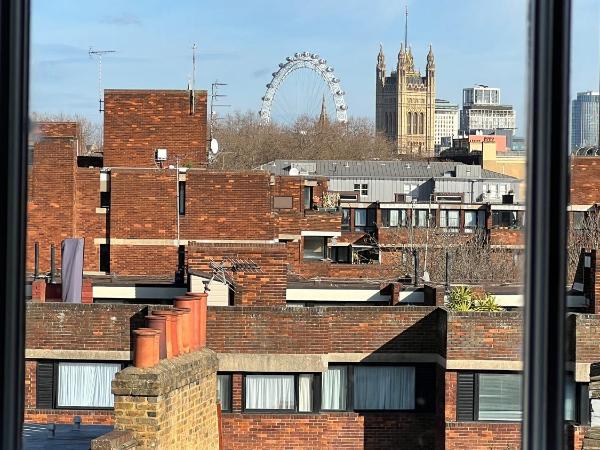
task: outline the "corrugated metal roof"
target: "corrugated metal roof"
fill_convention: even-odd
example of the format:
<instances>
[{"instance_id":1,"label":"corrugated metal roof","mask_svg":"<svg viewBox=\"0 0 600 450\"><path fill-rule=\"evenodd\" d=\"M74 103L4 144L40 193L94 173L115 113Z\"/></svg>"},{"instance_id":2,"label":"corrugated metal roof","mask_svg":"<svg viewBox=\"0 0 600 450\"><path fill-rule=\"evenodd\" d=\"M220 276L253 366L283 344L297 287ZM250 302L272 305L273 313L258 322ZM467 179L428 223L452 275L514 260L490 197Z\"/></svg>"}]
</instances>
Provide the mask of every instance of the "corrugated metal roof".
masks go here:
<instances>
[{"instance_id":1,"label":"corrugated metal roof","mask_svg":"<svg viewBox=\"0 0 600 450\"><path fill-rule=\"evenodd\" d=\"M381 178L416 178L420 179L427 178L443 177L447 172L454 178L456 165L464 165L458 162L444 162L434 161L430 162L421 160L411 161L381 161L369 160L365 161L351 160L274 160L258 167L257 170L264 170L276 175L289 175L291 167L297 167L301 175L313 175L324 176L329 178L342 177ZM491 178L498 179L516 179L500 173L482 169L481 179Z\"/></svg>"}]
</instances>

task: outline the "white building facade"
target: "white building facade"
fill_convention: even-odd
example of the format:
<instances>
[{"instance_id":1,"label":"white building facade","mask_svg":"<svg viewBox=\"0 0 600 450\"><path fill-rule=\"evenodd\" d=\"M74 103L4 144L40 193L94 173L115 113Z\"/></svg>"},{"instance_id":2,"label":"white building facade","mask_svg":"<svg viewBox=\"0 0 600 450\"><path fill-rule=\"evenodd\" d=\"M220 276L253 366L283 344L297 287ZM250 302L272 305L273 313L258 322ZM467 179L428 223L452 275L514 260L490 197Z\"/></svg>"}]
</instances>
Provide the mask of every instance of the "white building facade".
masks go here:
<instances>
[{"instance_id":1,"label":"white building facade","mask_svg":"<svg viewBox=\"0 0 600 450\"><path fill-rule=\"evenodd\" d=\"M516 127L516 115L512 105L501 105L500 88L493 88L483 85L478 85L473 87L463 89L463 106L460 117L460 128L463 133L468 134L494 134L497 129L508 130L513 134Z\"/></svg>"},{"instance_id":2,"label":"white building facade","mask_svg":"<svg viewBox=\"0 0 600 450\"><path fill-rule=\"evenodd\" d=\"M452 139L459 137L459 106L451 103L445 100L436 99L435 108L435 139L436 153L444 149L442 143L447 142L451 146Z\"/></svg>"}]
</instances>

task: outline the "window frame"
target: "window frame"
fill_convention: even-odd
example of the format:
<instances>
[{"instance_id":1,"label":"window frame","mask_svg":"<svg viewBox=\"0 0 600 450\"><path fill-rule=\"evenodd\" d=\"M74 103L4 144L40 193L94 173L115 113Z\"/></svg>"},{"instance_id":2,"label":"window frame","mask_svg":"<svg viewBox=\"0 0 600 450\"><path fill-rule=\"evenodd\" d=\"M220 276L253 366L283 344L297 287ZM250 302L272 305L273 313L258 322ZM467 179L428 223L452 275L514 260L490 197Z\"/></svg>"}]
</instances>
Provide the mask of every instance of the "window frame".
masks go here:
<instances>
[{"instance_id":1,"label":"window frame","mask_svg":"<svg viewBox=\"0 0 600 450\"><path fill-rule=\"evenodd\" d=\"M434 413L437 399L437 393L435 387L438 380L435 368L435 364L425 363L393 363L388 362L372 363L346 363L339 362L331 363L327 367L338 367L342 366L346 367L347 373L346 400L346 409L322 409L322 391L320 394L317 412L334 413L345 413L354 412L359 414L364 413L389 414L407 413L411 414ZM415 396L414 409L356 409L354 406L354 367L383 367L385 366L404 367L415 367L415 377L414 394ZM424 395L428 396L428 400L425 406L419 404L418 397ZM319 388L322 389L321 382L321 374L319 374Z\"/></svg>"},{"instance_id":2,"label":"window frame","mask_svg":"<svg viewBox=\"0 0 600 450\"><path fill-rule=\"evenodd\" d=\"M127 362L115 360L82 360L78 359L76 360L36 360L36 363L47 363L52 365L52 406L49 410L56 411L110 411L114 410L114 407L102 407L96 406L92 407L80 406L58 406L58 381L59 366L60 362L77 363L112 364L120 364L120 370L122 370L129 365ZM45 408L38 408L38 393L36 388L36 409L47 409ZM36 386L38 383L38 379L37 364L36 365Z\"/></svg>"},{"instance_id":3,"label":"window frame","mask_svg":"<svg viewBox=\"0 0 600 450\"><path fill-rule=\"evenodd\" d=\"M219 375L224 376L228 376L229 380L228 384L229 400L229 408L223 408L223 406L221 402L220 401L221 407L221 411L224 412L232 412L233 408L233 372L219 372L221 371L217 372L217 378ZM218 395L217 397L217 401L219 401Z\"/></svg>"},{"instance_id":4,"label":"window frame","mask_svg":"<svg viewBox=\"0 0 600 450\"><path fill-rule=\"evenodd\" d=\"M303 415L318 414L319 410L315 408L316 404L320 405L320 384L321 380L320 373L310 372L241 372L241 413L246 414L299 414ZM246 406L246 378L248 375L253 376L280 375L293 376L294 380L294 409L248 409ZM312 406L311 411L299 411L299 375L313 375L311 390ZM318 383L319 388L316 387ZM232 402L233 405L233 397Z\"/></svg>"}]
</instances>

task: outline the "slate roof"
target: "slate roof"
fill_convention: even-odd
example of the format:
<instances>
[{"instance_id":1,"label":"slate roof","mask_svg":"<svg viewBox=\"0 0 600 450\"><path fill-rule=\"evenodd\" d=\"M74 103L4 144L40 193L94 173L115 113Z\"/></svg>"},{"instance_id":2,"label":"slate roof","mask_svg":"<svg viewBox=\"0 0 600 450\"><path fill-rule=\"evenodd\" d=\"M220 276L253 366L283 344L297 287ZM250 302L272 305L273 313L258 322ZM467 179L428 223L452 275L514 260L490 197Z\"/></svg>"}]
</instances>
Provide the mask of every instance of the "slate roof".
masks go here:
<instances>
[{"instance_id":1,"label":"slate roof","mask_svg":"<svg viewBox=\"0 0 600 450\"><path fill-rule=\"evenodd\" d=\"M330 178L342 177L361 178L428 178L443 177L445 173L450 172L455 176L454 172L456 165L464 165L461 163L452 161L446 162L416 160L418 161L396 160L389 161L371 160L362 161L354 160L274 160L258 167L259 170L264 170L276 175L289 175L289 171L292 166L298 167L303 175L302 167L308 168L308 175L324 176ZM482 178L512 179L512 177L488 170L482 170Z\"/></svg>"}]
</instances>

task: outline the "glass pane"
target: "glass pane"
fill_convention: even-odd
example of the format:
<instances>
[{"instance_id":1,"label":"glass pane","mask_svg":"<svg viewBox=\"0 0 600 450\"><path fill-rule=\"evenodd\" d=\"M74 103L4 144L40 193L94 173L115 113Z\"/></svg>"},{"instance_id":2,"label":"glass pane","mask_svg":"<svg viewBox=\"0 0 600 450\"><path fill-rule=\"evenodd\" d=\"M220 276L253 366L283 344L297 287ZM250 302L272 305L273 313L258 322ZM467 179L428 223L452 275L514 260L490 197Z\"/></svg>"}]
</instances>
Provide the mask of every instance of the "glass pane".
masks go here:
<instances>
[{"instance_id":1,"label":"glass pane","mask_svg":"<svg viewBox=\"0 0 600 450\"><path fill-rule=\"evenodd\" d=\"M90 407L99 408L112 407L114 402L113 395L111 389L111 383L114 378L115 374L121 370L121 364L78 363L68 362L59 362L58 369L57 404L60 407Z\"/></svg>"},{"instance_id":2,"label":"glass pane","mask_svg":"<svg viewBox=\"0 0 600 450\"><path fill-rule=\"evenodd\" d=\"M375 366L355 366L354 371L354 410L378 410L387 409L394 410L415 409L415 367Z\"/></svg>"},{"instance_id":3,"label":"glass pane","mask_svg":"<svg viewBox=\"0 0 600 450\"><path fill-rule=\"evenodd\" d=\"M312 391L313 375L311 374L300 374L298 377L298 411L303 412L308 412L312 411L312 398L313 389Z\"/></svg>"},{"instance_id":4,"label":"glass pane","mask_svg":"<svg viewBox=\"0 0 600 450\"><path fill-rule=\"evenodd\" d=\"M294 375L246 375L245 380L245 409L272 410L289 410L294 409Z\"/></svg>"},{"instance_id":5,"label":"glass pane","mask_svg":"<svg viewBox=\"0 0 600 450\"><path fill-rule=\"evenodd\" d=\"M346 366L334 366L328 368L328 370L322 373L321 402L321 409L326 410L346 410L347 386L347 370Z\"/></svg>"},{"instance_id":6,"label":"glass pane","mask_svg":"<svg viewBox=\"0 0 600 450\"><path fill-rule=\"evenodd\" d=\"M323 259L325 256L325 238L318 236L304 236L304 246L303 259Z\"/></svg>"},{"instance_id":7,"label":"glass pane","mask_svg":"<svg viewBox=\"0 0 600 450\"><path fill-rule=\"evenodd\" d=\"M231 374L217 374L217 397L221 405L222 410L231 410Z\"/></svg>"},{"instance_id":8,"label":"glass pane","mask_svg":"<svg viewBox=\"0 0 600 450\"><path fill-rule=\"evenodd\" d=\"M520 374L479 374L479 420L516 421L521 420L522 416L521 395L521 386L522 380Z\"/></svg>"},{"instance_id":9,"label":"glass pane","mask_svg":"<svg viewBox=\"0 0 600 450\"><path fill-rule=\"evenodd\" d=\"M367 213L366 209L355 209L355 226L366 226L367 218Z\"/></svg>"}]
</instances>

